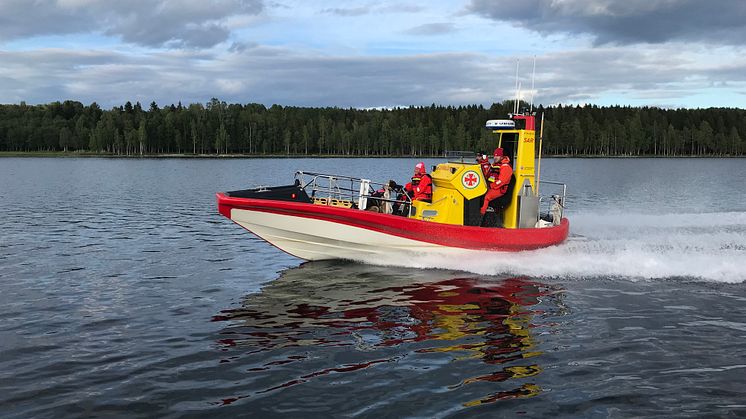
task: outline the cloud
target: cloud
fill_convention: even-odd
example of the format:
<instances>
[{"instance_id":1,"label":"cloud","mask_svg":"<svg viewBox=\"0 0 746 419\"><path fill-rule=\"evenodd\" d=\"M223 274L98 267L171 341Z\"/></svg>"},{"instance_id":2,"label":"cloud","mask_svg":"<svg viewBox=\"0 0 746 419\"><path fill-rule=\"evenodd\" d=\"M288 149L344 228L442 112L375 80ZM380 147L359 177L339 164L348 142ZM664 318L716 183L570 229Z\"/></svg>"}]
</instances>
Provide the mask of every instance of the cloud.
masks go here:
<instances>
[{"instance_id":1,"label":"cloud","mask_svg":"<svg viewBox=\"0 0 746 419\"><path fill-rule=\"evenodd\" d=\"M426 10L423 6L411 4L404 4L400 2L397 2L392 4L380 6L379 10L383 13L417 13Z\"/></svg>"},{"instance_id":2,"label":"cloud","mask_svg":"<svg viewBox=\"0 0 746 419\"><path fill-rule=\"evenodd\" d=\"M420 25L405 31L405 34L426 36L439 35L450 33L456 30L454 23L429 23L427 24Z\"/></svg>"},{"instance_id":3,"label":"cloud","mask_svg":"<svg viewBox=\"0 0 746 419\"><path fill-rule=\"evenodd\" d=\"M297 54L281 49L260 48L247 55L235 55L224 58L225 67L213 68L211 72L232 72L231 68L241 68L245 85L244 100L254 100L264 103L274 103L307 106L371 107L419 104L427 104L453 99L452 94L461 94L465 83L474 88L487 81L484 77L488 74L480 60L484 57L476 54L428 54L398 57L379 57L339 56L333 57L311 54ZM464 78L454 78L451 74L460 74Z\"/></svg>"},{"instance_id":4,"label":"cloud","mask_svg":"<svg viewBox=\"0 0 746 419\"><path fill-rule=\"evenodd\" d=\"M259 46L257 43L245 42L233 42L229 48L228 49L229 52L236 53L242 53L250 49L255 48Z\"/></svg>"},{"instance_id":5,"label":"cloud","mask_svg":"<svg viewBox=\"0 0 746 419\"><path fill-rule=\"evenodd\" d=\"M362 7L348 8L331 8L325 9L321 12L323 13L341 16L346 17L358 16L365 15L371 13L371 8L367 6L360 6Z\"/></svg>"},{"instance_id":6,"label":"cloud","mask_svg":"<svg viewBox=\"0 0 746 419\"><path fill-rule=\"evenodd\" d=\"M576 104L605 102L609 104L633 104L654 106L669 103L683 104L695 102L697 106L703 106L702 96L712 95L713 99L706 106L727 106L727 102L719 101L717 97L746 87L746 61L741 48L724 64L722 60L725 48L713 49L676 43L650 46L643 48L605 47L552 53L537 57L537 68L536 83L539 88L539 100L544 103L569 103ZM528 86L527 77L522 86ZM610 102L609 98L616 98L614 102Z\"/></svg>"},{"instance_id":7,"label":"cloud","mask_svg":"<svg viewBox=\"0 0 746 419\"><path fill-rule=\"evenodd\" d=\"M85 4L69 2L58 5L54 0L38 1L30 5L28 1L20 0L4 0L2 6L2 14L0 18L0 41L4 41L41 35L61 35L80 32L87 32L93 30L96 24L87 13L79 11L85 9Z\"/></svg>"},{"instance_id":8,"label":"cloud","mask_svg":"<svg viewBox=\"0 0 746 419\"><path fill-rule=\"evenodd\" d=\"M336 8L329 8L322 10L322 13L346 17L354 17L377 13L378 14L418 13L425 10L422 6L410 4L403 4L398 2L390 4L382 4L378 3L374 5L370 4L356 7Z\"/></svg>"},{"instance_id":9,"label":"cloud","mask_svg":"<svg viewBox=\"0 0 746 419\"><path fill-rule=\"evenodd\" d=\"M114 2L106 0L35 0L30 6L27 0L3 0L3 15L0 19L0 42L37 36L79 34L98 32L117 37L126 42L151 47L201 48L215 45L228 39L231 31L224 21L235 16L260 14L264 8L262 0L129 0L125 2Z\"/></svg>"},{"instance_id":10,"label":"cloud","mask_svg":"<svg viewBox=\"0 0 746 419\"><path fill-rule=\"evenodd\" d=\"M78 51L51 49L24 52L0 51L0 103L41 103L69 99L89 103L95 101L107 108L127 101L149 103L154 100L159 104L205 102L214 96L229 102L313 106L333 106L362 108L438 104L450 105L487 104L513 97L515 56L497 58L478 53L445 53L379 57L329 55L307 50L246 44L228 51L169 50L137 55L98 50ZM681 44L635 48L609 47L546 53L537 57L536 103L608 103L610 97L623 98L622 104L634 102L652 105L671 103L682 104L710 89L737 93L746 90L746 55L742 49L734 52L725 62L713 58L724 55L722 50L688 49ZM529 97L529 64L521 67L525 98Z\"/></svg>"},{"instance_id":11,"label":"cloud","mask_svg":"<svg viewBox=\"0 0 746 419\"><path fill-rule=\"evenodd\" d=\"M553 0L526 0L519 2L504 0L472 0L466 9L473 13L498 21L510 22L520 27L544 34L566 33L591 35L597 45L606 44L663 43L670 41L687 41L704 42L722 45L738 45L746 41L746 2L729 0L712 0L705 2L698 0Z\"/></svg>"}]
</instances>

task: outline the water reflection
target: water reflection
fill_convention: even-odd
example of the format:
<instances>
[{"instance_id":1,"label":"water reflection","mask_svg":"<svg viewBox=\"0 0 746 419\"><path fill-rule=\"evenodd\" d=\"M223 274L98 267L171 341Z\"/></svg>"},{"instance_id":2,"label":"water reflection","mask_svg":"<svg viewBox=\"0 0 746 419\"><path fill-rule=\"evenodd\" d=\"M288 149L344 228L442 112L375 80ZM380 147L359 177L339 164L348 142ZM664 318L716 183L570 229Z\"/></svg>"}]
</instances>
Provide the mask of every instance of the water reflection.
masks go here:
<instances>
[{"instance_id":1,"label":"water reflection","mask_svg":"<svg viewBox=\"0 0 746 419\"><path fill-rule=\"evenodd\" d=\"M560 308L561 291L545 284L523 278L466 277L457 272L376 267L353 264L316 262L286 271L276 280L266 285L260 293L247 296L240 308L223 311L212 320L228 322L221 334L218 347L228 355L221 362L233 362L240 358L250 357L254 366L245 370L251 374L281 373L272 376L288 376L285 380L255 391L258 395L311 382L321 376L353 373L363 370L377 370L376 374L345 378L363 387L370 384L376 375L397 372L402 379L408 379L400 370L437 370L436 380L428 385L446 392L462 392L457 399L463 408L510 398L535 396L543 390L532 380L543 371L536 357L542 352L535 336L537 328L552 329L552 324L541 322ZM244 395L227 399L222 403L231 403ZM333 363L334 358L347 360Z\"/></svg>"}]
</instances>

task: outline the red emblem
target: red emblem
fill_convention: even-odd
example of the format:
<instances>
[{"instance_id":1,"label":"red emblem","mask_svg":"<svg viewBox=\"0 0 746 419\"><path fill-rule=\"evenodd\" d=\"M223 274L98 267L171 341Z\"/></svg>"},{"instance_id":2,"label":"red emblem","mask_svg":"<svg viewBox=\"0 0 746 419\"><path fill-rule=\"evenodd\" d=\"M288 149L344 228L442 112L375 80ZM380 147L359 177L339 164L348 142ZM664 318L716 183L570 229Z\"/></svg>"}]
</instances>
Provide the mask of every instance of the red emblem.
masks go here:
<instances>
[{"instance_id":1,"label":"red emblem","mask_svg":"<svg viewBox=\"0 0 746 419\"><path fill-rule=\"evenodd\" d=\"M465 173L462 177L462 184L465 188L469 189L473 189L479 185L480 179L476 172L470 170Z\"/></svg>"}]
</instances>

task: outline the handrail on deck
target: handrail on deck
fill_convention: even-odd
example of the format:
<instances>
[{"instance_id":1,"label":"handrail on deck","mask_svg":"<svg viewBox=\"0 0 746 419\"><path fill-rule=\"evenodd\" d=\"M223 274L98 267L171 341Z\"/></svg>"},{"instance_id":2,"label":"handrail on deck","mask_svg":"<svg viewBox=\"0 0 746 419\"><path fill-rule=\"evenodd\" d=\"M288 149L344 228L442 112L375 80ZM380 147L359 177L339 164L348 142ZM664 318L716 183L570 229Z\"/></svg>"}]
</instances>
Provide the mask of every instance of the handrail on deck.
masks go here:
<instances>
[{"instance_id":1,"label":"handrail on deck","mask_svg":"<svg viewBox=\"0 0 746 419\"><path fill-rule=\"evenodd\" d=\"M390 189L389 183L374 182L368 179L359 178L342 175L335 175L322 173L298 171L294 175L303 189L310 187L310 197L315 198L318 193L325 194L328 198L354 202L358 208L364 210L367 204L367 199L379 189ZM375 197L376 200L393 204L402 202L395 198ZM404 196L405 202L411 202L411 197L403 188L401 192ZM310 177L310 181L306 182L306 177Z\"/></svg>"},{"instance_id":2,"label":"handrail on deck","mask_svg":"<svg viewBox=\"0 0 746 419\"><path fill-rule=\"evenodd\" d=\"M560 221L564 216L565 203L567 192L567 184L560 182L552 181L538 180L539 186L542 184L546 184L558 186L561 186L561 194L554 194L550 195L551 199L547 204L547 213L551 213L554 211L558 212L559 217ZM544 197L540 195L539 197L540 205L539 209L541 214L541 203Z\"/></svg>"}]
</instances>

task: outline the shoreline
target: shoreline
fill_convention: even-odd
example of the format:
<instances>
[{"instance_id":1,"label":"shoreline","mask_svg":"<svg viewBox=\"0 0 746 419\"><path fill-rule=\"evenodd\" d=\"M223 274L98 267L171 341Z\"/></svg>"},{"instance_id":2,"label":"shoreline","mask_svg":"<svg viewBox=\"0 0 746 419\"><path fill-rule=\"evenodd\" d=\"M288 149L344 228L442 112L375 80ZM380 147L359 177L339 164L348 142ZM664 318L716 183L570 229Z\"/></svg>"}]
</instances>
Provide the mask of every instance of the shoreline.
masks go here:
<instances>
[{"instance_id":1,"label":"shoreline","mask_svg":"<svg viewBox=\"0 0 746 419\"><path fill-rule=\"evenodd\" d=\"M121 155L110 153L43 151L16 152L8 151L0 151L0 158L31 158L35 157L52 158L96 158L119 159L235 159L298 158L401 158L413 159L420 158L445 158L440 155L352 155L320 154L204 154L178 154L174 153L131 155ZM746 158L744 155L726 155L722 156L710 155L681 155L673 156L651 155L618 156L600 155L545 155L541 158L577 158L598 159L603 158L622 159L645 158L655 159L668 158Z\"/></svg>"}]
</instances>

